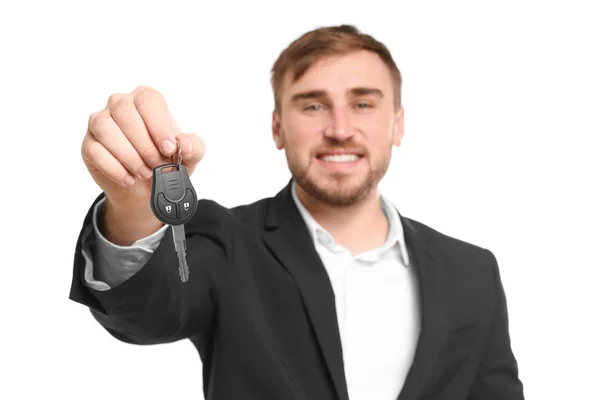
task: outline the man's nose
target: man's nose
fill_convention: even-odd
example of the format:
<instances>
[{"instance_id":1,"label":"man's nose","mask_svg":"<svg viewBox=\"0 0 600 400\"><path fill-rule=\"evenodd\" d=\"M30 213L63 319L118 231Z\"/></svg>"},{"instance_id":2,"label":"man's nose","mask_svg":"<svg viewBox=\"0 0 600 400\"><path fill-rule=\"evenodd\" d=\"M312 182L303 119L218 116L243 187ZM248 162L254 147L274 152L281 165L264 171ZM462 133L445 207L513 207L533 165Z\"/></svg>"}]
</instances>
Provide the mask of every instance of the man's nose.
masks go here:
<instances>
[{"instance_id":1,"label":"man's nose","mask_svg":"<svg viewBox=\"0 0 600 400\"><path fill-rule=\"evenodd\" d=\"M325 136L336 139L340 141L343 141L353 135L353 131L352 127L350 114L349 111L341 107L336 108L332 108L329 116L329 120L325 130Z\"/></svg>"}]
</instances>

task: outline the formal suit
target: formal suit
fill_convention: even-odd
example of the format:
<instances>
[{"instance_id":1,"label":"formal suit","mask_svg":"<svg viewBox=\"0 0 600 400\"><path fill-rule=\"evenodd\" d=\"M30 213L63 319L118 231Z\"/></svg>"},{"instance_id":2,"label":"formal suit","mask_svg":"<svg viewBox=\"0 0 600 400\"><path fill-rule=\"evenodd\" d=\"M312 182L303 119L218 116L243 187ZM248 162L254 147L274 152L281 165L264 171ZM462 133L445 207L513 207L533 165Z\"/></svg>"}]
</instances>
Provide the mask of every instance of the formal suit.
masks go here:
<instances>
[{"instance_id":1,"label":"formal suit","mask_svg":"<svg viewBox=\"0 0 600 400\"><path fill-rule=\"evenodd\" d=\"M209 400L234 399L331 399L348 400L342 353L331 284L292 198L291 182L274 197L262 199L252 204L228 209L211 200L200 200L197 214L186 226L190 282L182 283L176 273L176 258L172 240L163 240L145 266L131 278L108 291L92 291L84 284L80 237L76 249L70 298L89 307L100 324L119 340L137 344L167 343L189 337L202 357L205 398ZM398 399L472 399L523 399L523 391L509 337L506 301L495 257L490 251L442 234L423 224L400 215L410 259L416 264L421 302L421 330L413 362ZM90 224L93 204L83 224Z\"/></svg>"}]
</instances>

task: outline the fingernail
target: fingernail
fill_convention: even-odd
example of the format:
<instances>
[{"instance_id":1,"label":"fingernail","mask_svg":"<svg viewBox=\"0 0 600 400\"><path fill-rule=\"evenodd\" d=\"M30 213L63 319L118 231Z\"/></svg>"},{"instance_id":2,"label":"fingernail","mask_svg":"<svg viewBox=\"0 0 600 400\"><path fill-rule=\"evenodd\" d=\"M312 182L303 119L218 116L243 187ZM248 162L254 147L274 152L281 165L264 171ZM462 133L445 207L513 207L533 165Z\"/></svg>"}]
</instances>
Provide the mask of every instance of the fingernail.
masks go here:
<instances>
[{"instance_id":1,"label":"fingernail","mask_svg":"<svg viewBox=\"0 0 600 400\"><path fill-rule=\"evenodd\" d=\"M143 166L139 169L138 173L140 177L141 178L145 180L150 178L151 176L152 178L153 173L148 167L144 166Z\"/></svg>"},{"instance_id":2,"label":"fingernail","mask_svg":"<svg viewBox=\"0 0 600 400\"><path fill-rule=\"evenodd\" d=\"M124 181L127 187L133 185L135 181L135 180L136 179L131 176L127 176Z\"/></svg>"},{"instance_id":3,"label":"fingernail","mask_svg":"<svg viewBox=\"0 0 600 400\"><path fill-rule=\"evenodd\" d=\"M167 155L171 153L171 152L175 150L175 145L172 141L168 140L166 140L162 142L162 149L164 154Z\"/></svg>"}]
</instances>

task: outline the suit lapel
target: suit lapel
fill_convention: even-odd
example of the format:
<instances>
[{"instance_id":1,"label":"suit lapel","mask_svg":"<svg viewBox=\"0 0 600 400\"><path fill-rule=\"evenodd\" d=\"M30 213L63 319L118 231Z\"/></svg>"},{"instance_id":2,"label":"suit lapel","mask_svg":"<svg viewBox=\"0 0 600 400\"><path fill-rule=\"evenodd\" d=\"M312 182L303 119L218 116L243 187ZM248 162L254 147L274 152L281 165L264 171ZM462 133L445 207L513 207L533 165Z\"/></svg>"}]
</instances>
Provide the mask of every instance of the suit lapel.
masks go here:
<instances>
[{"instance_id":1,"label":"suit lapel","mask_svg":"<svg viewBox=\"0 0 600 400\"><path fill-rule=\"evenodd\" d=\"M410 400L418 398L442 347L448 330L448 324L443 297L443 259L437 252L431 240L431 236L425 235L423 228L419 230L413 221L400 215L411 266L415 266L419 284L421 315L421 329L412 365L407 376L402 390L396 400Z\"/></svg>"},{"instance_id":2,"label":"suit lapel","mask_svg":"<svg viewBox=\"0 0 600 400\"><path fill-rule=\"evenodd\" d=\"M287 186L276 195L268 209L265 221L265 231L263 239L266 245L296 282L328 369L340 400L348 400L348 394L333 290L328 274L315 248L305 223L291 198L291 179ZM418 229L414 222L400 215L411 264L415 266L419 283L421 315L421 329L413 361L398 400L416 399L421 391L442 347L447 330L447 323L442 295L443 271L442 259L430 243L431 237L425 236L422 229Z\"/></svg>"},{"instance_id":3,"label":"suit lapel","mask_svg":"<svg viewBox=\"0 0 600 400\"><path fill-rule=\"evenodd\" d=\"M265 223L266 230L263 239L270 250L291 275L297 284L320 347L340 400L348 400L347 390L337 318L334 293L326 270L315 248L305 223L296 207L291 196L291 179L287 186L277 194L268 212Z\"/></svg>"}]
</instances>

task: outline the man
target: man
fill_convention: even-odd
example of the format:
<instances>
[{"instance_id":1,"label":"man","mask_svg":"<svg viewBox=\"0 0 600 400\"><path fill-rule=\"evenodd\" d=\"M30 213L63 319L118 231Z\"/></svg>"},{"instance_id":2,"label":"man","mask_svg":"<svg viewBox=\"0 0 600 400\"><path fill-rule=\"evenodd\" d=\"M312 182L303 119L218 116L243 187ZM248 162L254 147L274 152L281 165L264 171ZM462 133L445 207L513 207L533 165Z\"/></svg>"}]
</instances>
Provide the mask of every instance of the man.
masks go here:
<instances>
[{"instance_id":1,"label":"man","mask_svg":"<svg viewBox=\"0 0 600 400\"><path fill-rule=\"evenodd\" d=\"M401 75L385 46L349 25L309 31L284 50L272 68L272 80L275 102L271 135L278 149L284 149L292 178L276 196L230 209L202 198L193 219L185 225L190 281L180 282L171 229L156 219L150 209L151 168L168 162L178 140L190 175L204 155L204 144L197 135L181 133L159 92L143 86L128 94L113 94L104 110L91 115L81 154L90 173L103 192L88 211L77 245L70 298L89 307L100 324L117 339L134 344L154 344L190 339L199 351L203 364L204 394L206 399L406 400L419 399L523 399L523 391L510 343L506 301L495 256L489 250L452 238L399 214L377 188L389 165L393 145L400 146L404 127L404 113L400 98Z\"/></svg>"}]
</instances>

